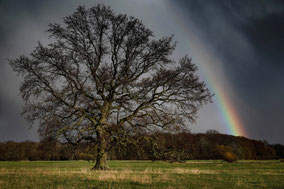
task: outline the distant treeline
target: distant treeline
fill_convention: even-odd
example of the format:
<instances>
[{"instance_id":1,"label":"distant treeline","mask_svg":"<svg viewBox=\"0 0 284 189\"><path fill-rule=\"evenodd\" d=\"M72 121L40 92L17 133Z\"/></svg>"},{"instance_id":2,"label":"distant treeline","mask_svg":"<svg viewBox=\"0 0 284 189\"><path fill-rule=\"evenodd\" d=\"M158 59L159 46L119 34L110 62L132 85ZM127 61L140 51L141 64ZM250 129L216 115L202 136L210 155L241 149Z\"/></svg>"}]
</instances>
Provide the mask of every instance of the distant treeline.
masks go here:
<instances>
[{"instance_id":1,"label":"distant treeline","mask_svg":"<svg viewBox=\"0 0 284 189\"><path fill-rule=\"evenodd\" d=\"M277 159L284 158L284 145L276 144L269 144L265 141L258 141L242 137L238 137L222 134L211 130L204 134L194 134L186 132L176 134L162 133L156 133L151 135L141 134L127 139L127 141L117 143L117 145L110 150L108 154L108 159L131 160L170 160L177 161L193 159L223 159L224 154L228 154L237 159L261 160L268 159ZM27 141L23 142L17 142L9 141L0 143L0 161L12 161L27 160L31 161L40 160L91 160L95 157L96 145L88 143L82 143L76 146L68 144L61 144L52 139L48 139L38 142Z\"/></svg>"}]
</instances>

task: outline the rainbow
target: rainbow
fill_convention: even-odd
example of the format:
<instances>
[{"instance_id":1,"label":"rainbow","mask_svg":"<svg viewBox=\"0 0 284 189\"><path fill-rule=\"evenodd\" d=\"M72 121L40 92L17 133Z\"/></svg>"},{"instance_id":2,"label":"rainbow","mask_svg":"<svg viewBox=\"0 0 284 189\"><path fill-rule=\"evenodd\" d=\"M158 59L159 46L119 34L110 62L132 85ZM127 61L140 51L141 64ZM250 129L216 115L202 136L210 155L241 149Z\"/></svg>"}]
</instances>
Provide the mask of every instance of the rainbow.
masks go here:
<instances>
[{"instance_id":1,"label":"rainbow","mask_svg":"<svg viewBox=\"0 0 284 189\"><path fill-rule=\"evenodd\" d=\"M231 87L224 82L226 78L221 79L216 77L219 73L216 69L216 65L217 67L221 61L212 53L203 54L201 53L208 52L199 38L194 34L192 30L186 27L187 23L185 23L185 19L174 12L181 12L179 11L174 11L173 14L175 20L181 27L182 31L186 37L184 41L188 41L194 44L194 48L190 48L190 44L185 44L185 47L193 52L193 54L197 60L197 63L201 77L206 82L208 87L214 94L215 101L225 126L226 132L229 134L237 136L243 136L248 137L248 136L238 114L230 99L230 95ZM172 11L175 5L169 5ZM212 62L218 63L214 65L215 67L212 67ZM167 5L171 2L165 1Z\"/></svg>"},{"instance_id":2,"label":"rainbow","mask_svg":"<svg viewBox=\"0 0 284 189\"><path fill-rule=\"evenodd\" d=\"M248 136L240 119L236 110L231 102L229 95L228 96L230 89L231 91L230 86L218 80L221 80L216 78L216 72L214 75L214 69L209 65L205 63L214 60L216 63L219 60L215 57L210 56L204 57L198 53L194 53L198 56L199 61L206 62L204 63L205 64L198 63L198 67L200 71L202 79L205 80L211 92L214 93L215 101L223 121L225 123L226 129L227 132L232 135L239 136L243 136L247 137Z\"/></svg>"},{"instance_id":3,"label":"rainbow","mask_svg":"<svg viewBox=\"0 0 284 189\"><path fill-rule=\"evenodd\" d=\"M223 89L215 83L214 85L210 85L215 87L213 87L210 88L213 88L213 92L215 95L217 102L217 104L218 106L224 121L227 126L228 130L229 133L236 136L247 136L247 134L245 130L235 109L230 101L229 97L226 94Z\"/></svg>"}]
</instances>

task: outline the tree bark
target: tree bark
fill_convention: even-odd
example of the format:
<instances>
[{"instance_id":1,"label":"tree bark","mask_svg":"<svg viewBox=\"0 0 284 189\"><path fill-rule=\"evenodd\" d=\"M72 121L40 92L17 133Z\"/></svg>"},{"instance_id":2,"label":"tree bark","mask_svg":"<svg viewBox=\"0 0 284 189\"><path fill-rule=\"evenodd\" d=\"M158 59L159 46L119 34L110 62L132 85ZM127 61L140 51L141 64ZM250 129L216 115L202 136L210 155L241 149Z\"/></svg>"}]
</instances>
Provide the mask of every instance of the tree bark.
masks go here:
<instances>
[{"instance_id":1,"label":"tree bark","mask_svg":"<svg viewBox=\"0 0 284 189\"><path fill-rule=\"evenodd\" d=\"M107 159L107 150L106 152L107 146L107 142L104 136L102 131L98 131L97 133L98 145L97 152L96 163L92 170L106 170L110 168L108 168Z\"/></svg>"}]
</instances>

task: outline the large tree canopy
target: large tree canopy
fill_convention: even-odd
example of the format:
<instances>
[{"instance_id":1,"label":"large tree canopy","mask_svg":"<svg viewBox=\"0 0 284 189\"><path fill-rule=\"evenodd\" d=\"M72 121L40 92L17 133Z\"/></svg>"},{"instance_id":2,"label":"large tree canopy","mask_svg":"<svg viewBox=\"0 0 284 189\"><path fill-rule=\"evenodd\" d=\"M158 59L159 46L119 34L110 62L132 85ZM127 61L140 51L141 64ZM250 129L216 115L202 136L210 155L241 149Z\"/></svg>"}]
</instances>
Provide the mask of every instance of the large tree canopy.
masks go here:
<instances>
[{"instance_id":1,"label":"large tree canopy","mask_svg":"<svg viewBox=\"0 0 284 189\"><path fill-rule=\"evenodd\" d=\"M106 169L107 150L119 139L119 133L129 134L136 130L142 130L146 132L150 132L156 129L167 129L183 127L187 121L194 121L198 110L203 104L211 100L211 94L195 73L197 68L187 55L176 62L170 58L176 44L171 37L166 37L156 40L152 32L144 26L140 20L121 14L115 14L113 10L103 5L99 5L88 9L80 6L72 15L64 18L64 24L50 24L48 31L54 40L48 46L44 46L40 43L29 56L22 56L17 59L10 60L10 64L15 71L22 75L24 79L20 89L24 103L23 116L32 123L37 122L40 126L39 132L43 136L57 137L59 140L75 144L81 141L90 140L98 143L98 151L95 169Z\"/></svg>"}]
</instances>

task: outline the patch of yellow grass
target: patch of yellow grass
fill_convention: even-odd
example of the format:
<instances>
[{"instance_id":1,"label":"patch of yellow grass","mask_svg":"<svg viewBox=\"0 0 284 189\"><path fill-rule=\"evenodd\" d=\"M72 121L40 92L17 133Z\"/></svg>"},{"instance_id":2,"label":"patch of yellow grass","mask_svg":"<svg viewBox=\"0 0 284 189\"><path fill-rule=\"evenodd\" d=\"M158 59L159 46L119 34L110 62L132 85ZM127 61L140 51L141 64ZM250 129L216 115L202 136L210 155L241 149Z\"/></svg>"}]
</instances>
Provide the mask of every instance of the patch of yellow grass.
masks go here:
<instances>
[{"instance_id":1,"label":"patch of yellow grass","mask_svg":"<svg viewBox=\"0 0 284 189\"><path fill-rule=\"evenodd\" d=\"M15 174L19 176L23 176L36 177L39 175L44 176L48 176L71 177L80 177L89 179L93 180L108 181L130 181L143 184L150 184L153 182L165 182L169 180L169 177L160 170L145 169L144 171L140 171L128 169L120 170L92 171L88 168L84 168L76 170L56 169L41 168L29 169L24 168L16 169L10 169L2 168L0 171L0 175L13 175Z\"/></svg>"},{"instance_id":2,"label":"patch of yellow grass","mask_svg":"<svg viewBox=\"0 0 284 189\"><path fill-rule=\"evenodd\" d=\"M203 161L189 161L191 162L186 162L184 163L193 164L210 164L215 162Z\"/></svg>"},{"instance_id":3,"label":"patch of yellow grass","mask_svg":"<svg viewBox=\"0 0 284 189\"><path fill-rule=\"evenodd\" d=\"M266 171L268 172L264 172L261 174L266 175L284 175L284 172L270 172Z\"/></svg>"},{"instance_id":4,"label":"patch of yellow grass","mask_svg":"<svg viewBox=\"0 0 284 189\"><path fill-rule=\"evenodd\" d=\"M216 174L216 171L209 170L177 168L173 169L154 169L148 168L144 170L135 170L129 169L115 170L117 169L110 170L96 171L92 171L88 168L84 168L73 170L66 169L42 168L29 169L27 168L14 169L0 168L0 175L13 175L15 174L19 176L37 177L38 175L45 176L70 177L75 177L86 178L91 180L108 181L120 182L125 181L129 181L137 183L146 184L150 184L154 182L175 182L174 174L194 174L198 175L205 174Z\"/></svg>"},{"instance_id":5,"label":"patch of yellow grass","mask_svg":"<svg viewBox=\"0 0 284 189\"><path fill-rule=\"evenodd\" d=\"M171 173L182 174L217 174L217 172L215 171L209 170L193 169L192 169L177 168L170 170Z\"/></svg>"},{"instance_id":6,"label":"patch of yellow grass","mask_svg":"<svg viewBox=\"0 0 284 189\"><path fill-rule=\"evenodd\" d=\"M104 181L130 181L139 183L144 184L149 184L153 182L165 182L169 179L167 175L162 175L162 171L152 171L148 169L147 169L143 171L135 171L128 169L124 169L126 170L118 170L98 171L90 171L90 173L86 176L90 179L92 179Z\"/></svg>"}]
</instances>

